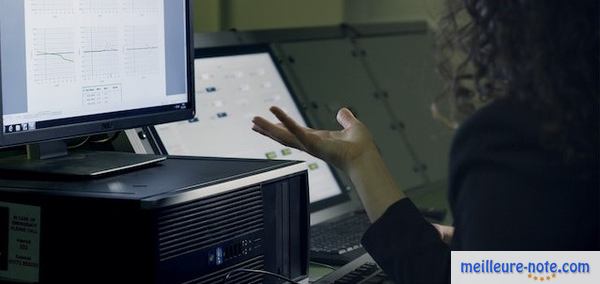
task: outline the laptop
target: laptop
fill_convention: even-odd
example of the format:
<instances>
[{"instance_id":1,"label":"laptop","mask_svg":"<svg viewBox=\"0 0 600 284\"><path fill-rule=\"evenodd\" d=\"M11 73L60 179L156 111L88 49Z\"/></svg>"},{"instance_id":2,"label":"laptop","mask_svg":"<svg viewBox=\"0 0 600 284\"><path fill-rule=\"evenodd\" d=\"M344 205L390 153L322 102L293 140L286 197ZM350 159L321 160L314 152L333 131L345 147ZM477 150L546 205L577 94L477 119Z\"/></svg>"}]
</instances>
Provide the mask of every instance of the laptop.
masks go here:
<instances>
[{"instance_id":1,"label":"laptop","mask_svg":"<svg viewBox=\"0 0 600 284\"><path fill-rule=\"evenodd\" d=\"M146 128L143 133L128 132L128 137L136 152L175 155L293 160L305 160L308 166L311 209L311 257L313 261L334 265L342 265L364 254L360 240L370 223L359 203L351 200L348 190L330 166L323 161L301 151L284 146L251 130L253 117L262 116L273 121L277 120L269 111L270 106L279 106L300 124L309 126L304 113L268 45L240 46L197 49L195 53L195 75L197 114L193 119Z\"/></svg>"}]
</instances>

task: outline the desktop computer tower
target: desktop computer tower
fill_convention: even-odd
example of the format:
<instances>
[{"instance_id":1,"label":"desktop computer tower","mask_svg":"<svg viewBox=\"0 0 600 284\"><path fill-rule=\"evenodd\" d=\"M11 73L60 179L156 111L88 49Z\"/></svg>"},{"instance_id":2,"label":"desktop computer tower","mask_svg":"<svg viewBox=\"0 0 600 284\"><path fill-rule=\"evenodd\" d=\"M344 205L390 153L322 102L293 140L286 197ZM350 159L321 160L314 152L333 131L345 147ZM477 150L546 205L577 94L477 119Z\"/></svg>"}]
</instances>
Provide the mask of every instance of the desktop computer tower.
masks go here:
<instances>
[{"instance_id":1,"label":"desktop computer tower","mask_svg":"<svg viewBox=\"0 0 600 284\"><path fill-rule=\"evenodd\" d=\"M0 283L222 283L227 274L241 268L270 271L298 281L308 278L308 256L309 202L305 164L299 162L209 158L171 157L162 163L138 170L96 179L67 180L59 177L27 177L2 172L0 179ZM258 274L232 273L228 283L282 283L283 281Z\"/></svg>"}]
</instances>

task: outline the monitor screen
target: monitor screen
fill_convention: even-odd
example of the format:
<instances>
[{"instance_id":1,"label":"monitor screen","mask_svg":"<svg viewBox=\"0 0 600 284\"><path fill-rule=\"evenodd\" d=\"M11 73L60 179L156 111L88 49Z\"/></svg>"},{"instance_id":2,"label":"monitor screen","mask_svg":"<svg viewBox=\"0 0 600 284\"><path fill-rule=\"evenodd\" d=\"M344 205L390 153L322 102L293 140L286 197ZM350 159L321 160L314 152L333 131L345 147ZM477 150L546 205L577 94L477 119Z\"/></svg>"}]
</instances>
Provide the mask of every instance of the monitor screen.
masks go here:
<instances>
[{"instance_id":1,"label":"monitor screen","mask_svg":"<svg viewBox=\"0 0 600 284\"><path fill-rule=\"evenodd\" d=\"M0 58L2 109L2 134L5 138L15 135L99 121L177 111L190 108L188 91L192 85L188 84L191 50L188 46L188 0L0 0ZM94 131L89 129L78 131L66 131L64 136ZM48 132L47 138L61 137ZM32 140L44 140L43 136ZM105 124L106 128L111 128L111 124Z\"/></svg>"},{"instance_id":2,"label":"monitor screen","mask_svg":"<svg viewBox=\"0 0 600 284\"><path fill-rule=\"evenodd\" d=\"M311 204L341 194L342 190L328 165L323 161L298 150L286 147L251 130L253 117L260 116L275 121L275 117L269 112L269 108L274 105L280 107L301 124L306 125L305 121L272 58L269 52L200 58L195 59L197 116L192 120L154 126L168 154L243 158L262 158L306 161L309 169L309 183Z\"/></svg>"}]
</instances>

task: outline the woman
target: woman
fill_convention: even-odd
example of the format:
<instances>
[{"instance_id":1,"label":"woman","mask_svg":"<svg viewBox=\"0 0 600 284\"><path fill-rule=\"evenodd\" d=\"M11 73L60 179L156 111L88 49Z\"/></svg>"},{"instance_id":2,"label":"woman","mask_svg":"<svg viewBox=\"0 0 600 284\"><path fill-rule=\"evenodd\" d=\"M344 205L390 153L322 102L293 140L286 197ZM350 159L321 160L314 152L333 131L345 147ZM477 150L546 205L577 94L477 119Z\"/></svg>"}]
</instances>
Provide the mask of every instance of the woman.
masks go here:
<instances>
[{"instance_id":1,"label":"woman","mask_svg":"<svg viewBox=\"0 0 600 284\"><path fill-rule=\"evenodd\" d=\"M449 13L441 23L443 60L440 69L449 79L449 91L452 95L455 117L465 117L456 133L450 154L449 197L454 219L454 228L435 227L427 222L402 192L388 171L367 128L347 109L340 110L337 119L344 130L338 131L315 130L301 127L278 108L271 109L282 124L273 124L260 117L254 119L254 130L289 146L305 151L334 165L349 175L373 224L363 237L363 245L388 274L399 283L449 283L450 250L600 250L599 199L599 57L598 0L560 1L534 0L467 0L448 2ZM449 64L459 58L459 64Z\"/></svg>"}]
</instances>

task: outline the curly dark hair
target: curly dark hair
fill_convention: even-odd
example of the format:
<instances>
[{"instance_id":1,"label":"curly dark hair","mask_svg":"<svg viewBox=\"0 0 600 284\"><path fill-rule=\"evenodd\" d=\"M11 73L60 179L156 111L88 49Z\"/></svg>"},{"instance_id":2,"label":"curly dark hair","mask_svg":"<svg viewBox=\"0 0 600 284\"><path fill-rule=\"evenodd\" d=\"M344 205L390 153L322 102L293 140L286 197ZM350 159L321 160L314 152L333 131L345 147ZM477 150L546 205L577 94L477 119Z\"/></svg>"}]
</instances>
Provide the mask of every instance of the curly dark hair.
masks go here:
<instances>
[{"instance_id":1,"label":"curly dark hair","mask_svg":"<svg viewBox=\"0 0 600 284\"><path fill-rule=\"evenodd\" d=\"M599 80L600 51L599 46L599 0L562 1L558 0L447 0L447 14L440 22L439 48L441 57L439 68L441 75L448 79L447 94L451 95L455 117L460 120L476 110L480 105L501 98L517 99L526 103L543 117L544 123L540 136L545 146L558 148L567 159L598 152L599 109L600 103Z\"/></svg>"}]
</instances>

